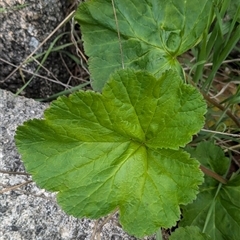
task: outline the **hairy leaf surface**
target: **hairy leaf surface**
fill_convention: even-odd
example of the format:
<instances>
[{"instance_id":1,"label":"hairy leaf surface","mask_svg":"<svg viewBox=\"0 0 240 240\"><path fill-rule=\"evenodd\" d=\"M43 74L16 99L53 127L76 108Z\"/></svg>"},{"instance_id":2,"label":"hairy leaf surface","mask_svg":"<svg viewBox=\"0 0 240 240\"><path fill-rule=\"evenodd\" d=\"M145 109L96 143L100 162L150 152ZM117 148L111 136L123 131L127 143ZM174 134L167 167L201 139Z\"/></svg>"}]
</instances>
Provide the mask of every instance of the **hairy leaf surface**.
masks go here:
<instances>
[{"instance_id":1,"label":"hairy leaf surface","mask_svg":"<svg viewBox=\"0 0 240 240\"><path fill-rule=\"evenodd\" d=\"M103 90L102 94L91 91L74 93L69 98L62 97L52 103L50 108L46 111L44 120L32 120L17 128L16 142L27 170L40 187L58 192L58 203L69 214L80 217L98 218L107 214L118 208L120 212L120 220L125 230L137 236L141 236L151 234L161 226L170 228L179 219L180 213L179 204L186 204L195 199L198 189L198 185L202 183L203 178L197 161L190 158L189 154L178 148L191 140L191 136L199 131L204 122L205 104L201 96L195 88L184 84L176 72L170 71L158 79L145 72L136 72L132 70L122 70L115 73L107 83Z\"/></svg>"},{"instance_id":2,"label":"hairy leaf surface","mask_svg":"<svg viewBox=\"0 0 240 240\"><path fill-rule=\"evenodd\" d=\"M212 1L206 0L173 0L169 1L163 0L147 0L140 3L139 0L114 0L114 7L116 14L116 19L112 4L112 0L92 0L81 4L76 14L75 18L80 24L84 42L84 48L86 53L90 58L89 63L89 67L93 82L93 86L94 90L101 90L109 76L116 69L122 68L122 61L126 67L130 67L139 70L146 70L158 77L167 69L176 69L180 72L182 71L179 63L176 57L189 49L198 43L207 24L209 14L212 5ZM119 29L120 40L118 35Z\"/></svg>"},{"instance_id":3,"label":"hairy leaf surface","mask_svg":"<svg viewBox=\"0 0 240 240\"><path fill-rule=\"evenodd\" d=\"M177 229L173 233L170 237L169 240L211 240L211 238L206 234L201 232L199 228L194 226L189 226L185 227L181 227Z\"/></svg>"},{"instance_id":4,"label":"hairy leaf surface","mask_svg":"<svg viewBox=\"0 0 240 240\"><path fill-rule=\"evenodd\" d=\"M222 185L211 177L205 176L204 184L200 188L200 192L198 195L196 200L191 204L183 208L183 219L180 224L183 226L191 225L198 226L201 230L210 235L213 240L238 240L240 235L240 176L236 175L226 184ZM210 142L201 142L196 149L190 148L186 149L191 153L191 157L196 157L202 164L220 175L225 175L228 170L230 161L224 156L224 152L217 146Z\"/></svg>"}]
</instances>

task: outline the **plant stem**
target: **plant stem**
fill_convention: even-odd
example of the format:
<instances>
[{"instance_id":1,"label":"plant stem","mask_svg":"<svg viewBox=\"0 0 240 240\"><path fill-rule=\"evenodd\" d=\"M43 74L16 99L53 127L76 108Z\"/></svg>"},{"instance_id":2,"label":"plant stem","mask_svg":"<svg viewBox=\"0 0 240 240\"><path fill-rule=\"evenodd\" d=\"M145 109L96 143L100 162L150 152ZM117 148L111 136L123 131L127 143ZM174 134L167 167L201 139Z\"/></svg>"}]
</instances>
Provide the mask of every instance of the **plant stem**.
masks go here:
<instances>
[{"instance_id":1,"label":"plant stem","mask_svg":"<svg viewBox=\"0 0 240 240\"><path fill-rule=\"evenodd\" d=\"M219 175L215 172L214 172L207 168L201 165L200 164L200 168L202 171L203 172L207 175L215 179L221 183L223 184L227 184L227 180L221 176Z\"/></svg>"}]
</instances>

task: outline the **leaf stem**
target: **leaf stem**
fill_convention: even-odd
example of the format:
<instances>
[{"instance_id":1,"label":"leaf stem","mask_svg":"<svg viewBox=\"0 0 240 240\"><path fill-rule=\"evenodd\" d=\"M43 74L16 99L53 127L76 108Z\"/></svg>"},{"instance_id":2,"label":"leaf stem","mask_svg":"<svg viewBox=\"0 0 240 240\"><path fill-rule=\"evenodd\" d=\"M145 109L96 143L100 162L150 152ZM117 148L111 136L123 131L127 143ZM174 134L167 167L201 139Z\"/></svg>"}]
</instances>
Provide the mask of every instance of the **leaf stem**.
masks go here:
<instances>
[{"instance_id":1,"label":"leaf stem","mask_svg":"<svg viewBox=\"0 0 240 240\"><path fill-rule=\"evenodd\" d=\"M219 175L215 172L214 172L207 168L202 165L200 165L200 170L201 168L202 172L211 177L215 179L221 183L223 184L227 184L227 180L221 176Z\"/></svg>"}]
</instances>

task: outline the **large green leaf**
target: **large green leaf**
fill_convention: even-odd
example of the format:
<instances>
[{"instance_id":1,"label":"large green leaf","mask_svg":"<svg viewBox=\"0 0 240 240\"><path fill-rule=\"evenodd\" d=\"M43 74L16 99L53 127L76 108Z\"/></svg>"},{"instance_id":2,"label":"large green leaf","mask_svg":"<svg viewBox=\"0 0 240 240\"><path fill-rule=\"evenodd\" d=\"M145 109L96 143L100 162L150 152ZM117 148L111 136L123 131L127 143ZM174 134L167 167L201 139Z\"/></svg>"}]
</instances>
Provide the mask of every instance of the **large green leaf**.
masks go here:
<instances>
[{"instance_id":1,"label":"large green leaf","mask_svg":"<svg viewBox=\"0 0 240 240\"><path fill-rule=\"evenodd\" d=\"M152 234L161 226L170 228L179 219L180 213L179 204L186 204L195 199L198 189L198 185L202 183L203 177L197 161L190 158L189 154L178 148L191 140L191 135L199 131L203 124L206 107L202 98L196 89L191 86L183 84L178 74L172 71L166 72L161 78L157 79L145 72L135 72L131 70L121 70L114 74L104 87L102 94L91 91L75 93L68 98L62 97L52 103L50 109L46 110L44 120L31 120L17 128L16 142L18 149L21 154L26 168L40 187L58 192L58 202L67 213L79 217L97 218L107 214L117 208L120 212L120 220L123 226L128 232L137 236Z\"/></svg>"},{"instance_id":2,"label":"large green leaf","mask_svg":"<svg viewBox=\"0 0 240 240\"><path fill-rule=\"evenodd\" d=\"M170 237L169 240L211 240L211 238L206 234L201 232L199 228L194 226L189 226L185 227L181 227L177 229L176 230Z\"/></svg>"},{"instance_id":3,"label":"large green leaf","mask_svg":"<svg viewBox=\"0 0 240 240\"><path fill-rule=\"evenodd\" d=\"M184 217L181 223L181 226L193 225L198 226L201 230L210 235L213 240L238 240L240 236L240 176L238 175L229 180L224 186L212 178L205 176L205 182L200 188L200 192L196 200L191 204L184 207L183 216ZM203 142L198 145L196 149L190 148L186 149L191 153L191 157L196 157L202 164L220 175L226 174L229 166L229 159L224 157L224 153L221 149L210 142Z\"/></svg>"},{"instance_id":4,"label":"large green leaf","mask_svg":"<svg viewBox=\"0 0 240 240\"><path fill-rule=\"evenodd\" d=\"M129 67L139 70L146 70L158 77L167 69L175 69L182 71L176 57L189 49L198 43L205 28L206 28L209 14L213 2L209 0L148 0L144 1L134 0L114 0L116 15L118 24L116 24L112 3L112 0L92 0L81 4L76 14L75 18L80 24L84 42L84 48L86 53L90 58L89 63L89 67L93 81L93 88L96 90L101 90L109 76L116 69L122 68L122 59L126 68ZM120 35L121 45L118 36L118 27ZM122 48L122 57L121 52L120 48Z\"/></svg>"}]
</instances>

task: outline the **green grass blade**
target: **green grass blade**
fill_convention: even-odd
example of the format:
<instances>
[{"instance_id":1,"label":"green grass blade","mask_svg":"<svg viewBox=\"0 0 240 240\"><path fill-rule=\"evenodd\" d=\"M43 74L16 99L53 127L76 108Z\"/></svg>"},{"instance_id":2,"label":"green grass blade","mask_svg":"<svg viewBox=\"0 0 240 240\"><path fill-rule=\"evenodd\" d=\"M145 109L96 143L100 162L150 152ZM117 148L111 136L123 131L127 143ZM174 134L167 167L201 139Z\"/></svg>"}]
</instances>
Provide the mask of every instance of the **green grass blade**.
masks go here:
<instances>
[{"instance_id":1,"label":"green grass blade","mask_svg":"<svg viewBox=\"0 0 240 240\"><path fill-rule=\"evenodd\" d=\"M213 66L212 70L206 81L203 86L207 91L208 92L210 88L214 77L222 63L226 58L235 46L240 39L240 24L236 29L234 33L232 35L229 41L226 46L219 55L217 60Z\"/></svg>"}]
</instances>

